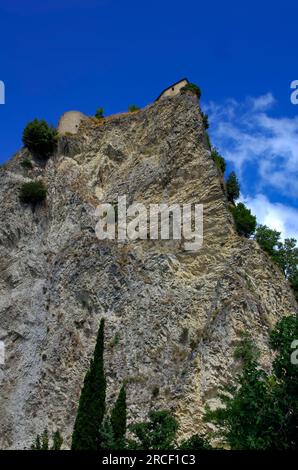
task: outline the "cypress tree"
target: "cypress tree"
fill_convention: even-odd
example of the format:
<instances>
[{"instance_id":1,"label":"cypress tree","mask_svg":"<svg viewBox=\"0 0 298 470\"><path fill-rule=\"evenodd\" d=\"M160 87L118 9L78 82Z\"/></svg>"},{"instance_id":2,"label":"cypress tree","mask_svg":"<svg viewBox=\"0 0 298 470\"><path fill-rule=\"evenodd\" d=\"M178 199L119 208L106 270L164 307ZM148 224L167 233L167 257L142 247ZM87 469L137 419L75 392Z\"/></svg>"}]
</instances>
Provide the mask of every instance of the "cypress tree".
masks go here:
<instances>
[{"instance_id":1,"label":"cypress tree","mask_svg":"<svg viewBox=\"0 0 298 470\"><path fill-rule=\"evenodd\" d=\"M104 318L100 323L93 360L91 360L89 369L86 374L83 387L81 393L80 399L72 437L72 450L98 450L98 441L99 429L103 420L105 411L106 381L104 371L104 363L103 359L104 345Z\"/></svg>"},{"instance_id":2,"label":"cypress tree","mask_svg":"<svg viewBox=\"0 0 298 470\"><path fill-rule=\"evenodd\" d=\"M126 431L127 421L126 395L125 385L123 385L120 390L119 395L113 409L111 413L111 424L116 445L117 448L122 448L124 447Z\"/></svg>"},{"instance_id":3,"label":"cypress tree","mask_svg":"<svg viewBox=\"0 0 298 470\"><path fill-rule=\"evenodd\" d=\"M41 437L41 450L49 450L49 442L48 433L47 429L45 429Z\"/></svg>"},{"instance_id":4,"label":"cypress tree","mask_svg":"<svg viewBox=\"0 0 298 470\"><path fill-rule=\"evenodd\" d=\"M61 450L61 447L63 443L63 439L58 429L53 435L53 444L51 450Z\"/></svg>"},{"instance_id":5,"label":"cypress tree","mask_svg":"<svg viewBox=\"0 0 298 470\"><path fill-rule=\"evenodd\" d=\"M226 187L227 197L229 201L230 202L234 204L236 199L238 199L240 194L240 187L239 182L235 173L236 172L231 172L227 179L226 183Z\"/></svg>"}]
</instances>

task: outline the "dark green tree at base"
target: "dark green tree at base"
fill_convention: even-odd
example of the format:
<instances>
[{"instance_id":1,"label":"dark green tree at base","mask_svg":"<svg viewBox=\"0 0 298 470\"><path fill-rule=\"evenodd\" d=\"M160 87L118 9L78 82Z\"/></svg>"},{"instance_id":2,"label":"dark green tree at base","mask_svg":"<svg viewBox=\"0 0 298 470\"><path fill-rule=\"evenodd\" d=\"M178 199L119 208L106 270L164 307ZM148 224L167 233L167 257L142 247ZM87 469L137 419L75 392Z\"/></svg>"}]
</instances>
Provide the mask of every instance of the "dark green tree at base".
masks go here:
<instances>
[{"instance_id":1,"label":"dark green tree at base","mask_svg":"<svg viewBox=\"0 0 298 470\"><path fill-rule=\"evenodd\" d=\"M127 416L126 397L126 393L125 386L122 386L115 404L110 416L106 416L102 424L99 432L100 448L106 450L108 449L113 450L122 449L126 448L127 443L126 440Z\"/></svg>"},{"instance_id":2,"label":"dark green tree at base","mask_svg":"<svg viewBox=\"0 0 298 470\"><path fill-rule=\"evenodd\" d=\"M103 358L104 346L104 320L101 319L93 360L91 360L90 367L86 374L81 394L73 432L71 450L97 450L99 447L99 430L103 420L105 412L106 382L104 371L104 362Z\"/></svg>"},{"instance_id":3,"label":"dark green tree at base","mask_svg":"<svg viewBox=\"0 0 298 470\"><path fill-rule=\"evenodd\" d=\"M132 433L138 440L129 440L127 444L129 449L136 450L150 450L155 449L168 450L175 449L176 445L175 438L176 440L176 434L178 430L178 422L167 410L162 410L160 411L150 411L148 415L149 420L131 425L129 428Z\"/></svg>"},{"instance_id":4,"label":"dark green tree at base","mask_svg":"<svg viewBox=\"0 0 298 470\"><path fill-rule=\"evenodd\" d=\"M118 397L114 407L111 413L111 424L116 445L119 449L125 447L125 440L127 421L126 397L125 386L122 386Z\"/></svg>"}]
</instances>

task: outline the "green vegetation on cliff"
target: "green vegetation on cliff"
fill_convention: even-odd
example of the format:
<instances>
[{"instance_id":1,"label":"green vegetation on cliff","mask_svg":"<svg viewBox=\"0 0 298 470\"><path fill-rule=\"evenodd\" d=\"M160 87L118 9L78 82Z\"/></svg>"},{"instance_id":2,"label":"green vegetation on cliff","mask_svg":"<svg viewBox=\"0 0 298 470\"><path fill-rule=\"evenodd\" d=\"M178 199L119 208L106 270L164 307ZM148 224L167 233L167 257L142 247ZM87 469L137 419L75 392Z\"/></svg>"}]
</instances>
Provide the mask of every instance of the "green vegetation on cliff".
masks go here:
<instances>
[{"instance_id":1,"label":"green vegetation on cliff","mask_svg":"<svg viewBox=\"0 0 298 470\"><path fill-rule=\"evenodd\" d=\"M104 347L104 320L102 319L100 323L93 360L92 358L89 369L86 374L81 394L76 418L72 438L71 450L97 450L99 446L99 430L103 420L105 412L106 382L103 357Z\"/></svg>"}]
</instances>

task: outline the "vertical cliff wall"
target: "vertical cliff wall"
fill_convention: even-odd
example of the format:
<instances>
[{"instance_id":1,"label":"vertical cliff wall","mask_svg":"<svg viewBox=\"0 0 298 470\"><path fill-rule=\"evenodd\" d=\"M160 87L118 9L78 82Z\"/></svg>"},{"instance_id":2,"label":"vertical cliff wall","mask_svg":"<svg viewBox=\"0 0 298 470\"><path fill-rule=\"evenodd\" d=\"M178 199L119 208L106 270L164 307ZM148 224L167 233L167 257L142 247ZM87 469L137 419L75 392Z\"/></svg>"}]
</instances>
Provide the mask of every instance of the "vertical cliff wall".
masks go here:
<instances>
[{"instance_id":1,"label":"vertical cliff wall","mask_svg":"<svg viewBox=\"0 0 298 470\"><path fill-rule=\"evenodd\" d=\"M210 156L199 108L195 99L187 95L164 99L138 112L100 121L84 121L76 135L61 138L58 152L43 168L35 162L32 170L24 170L19 163L27 151L21 150L0 172L0 338L6 345L6 362L0 369L0 448L28 448L36 434L48 426L49 431L58 427L69 443L82 383L93 350L100 318L106 318L105 358L109 403L113 403L124 380L127 384L128 410L130 420L143 419L150 408L170 408L180 420L180 435L202 429L201 415L204 403L216 404L218 386L232 378L239 366L232 353L243 330L252 333L263 354L263 362L269 364L267 341L269 330L280 317L294 312L296 304L283 276L254 241L241 238L236 234L216 166ZM120 244L115 241L99 241L95 234L95 209L98 202L115 202L118 195L127 195L128 203L204 203L204 247L196 253L186 252L179 241L139 241ZM19 202L18 190L22 182L41 177L49 189L46 203L34 211Z\"/></svg>"}]
</instances>

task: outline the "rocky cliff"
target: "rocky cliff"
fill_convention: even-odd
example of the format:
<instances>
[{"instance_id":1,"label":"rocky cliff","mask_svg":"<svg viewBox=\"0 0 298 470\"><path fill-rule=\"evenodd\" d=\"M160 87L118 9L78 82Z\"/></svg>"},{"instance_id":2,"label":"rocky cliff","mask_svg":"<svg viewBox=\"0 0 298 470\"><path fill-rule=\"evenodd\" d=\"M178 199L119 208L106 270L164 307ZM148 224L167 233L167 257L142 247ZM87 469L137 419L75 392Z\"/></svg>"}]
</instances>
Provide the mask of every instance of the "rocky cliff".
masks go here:
<instances>
[{"instance_id":1,"label":"rocky cliff","mask_svg":"<svg viewBox=\"0 0 298 470\"><path fill-rule=\"evenodd\" d=\"M69 443L82 383L93 350L100 318L106 318L105 359L109 402L113 403L124 380L127 384L129 420L144 418L150 408L171 408L181 423L180 435L201 429L201 414L205 403L216 404L218 386L232 378L239 366L232 353L242 331L251 332L263 353L263 361L269 363L267 344L268 332L280 317L294 312L296 306L293 296L280 272L254 241L239 237L235 232L218 170L210 155L199 107L194 97L185 95L164 99L138 112L116 116L102 121L84 120L77 135L61 137L57 153L44 166L35 161L32 169L26 170L19 164L28 151L22 149L0 172L0 339L6 343L6 364L0 367L0 448L29 448L34 436L46 427L51 431L58 427ZM124 243L98 240L95 234L95 210L98 203L116 201L118 195L127 195L128 202L159 203L195 202L204 204L204 247L196 253L184 251L180 242L147 240ZM22 183L41 177L48 188L47 202L35 209L20 203L17 191Z\"/></svg>"}]
</instances>

